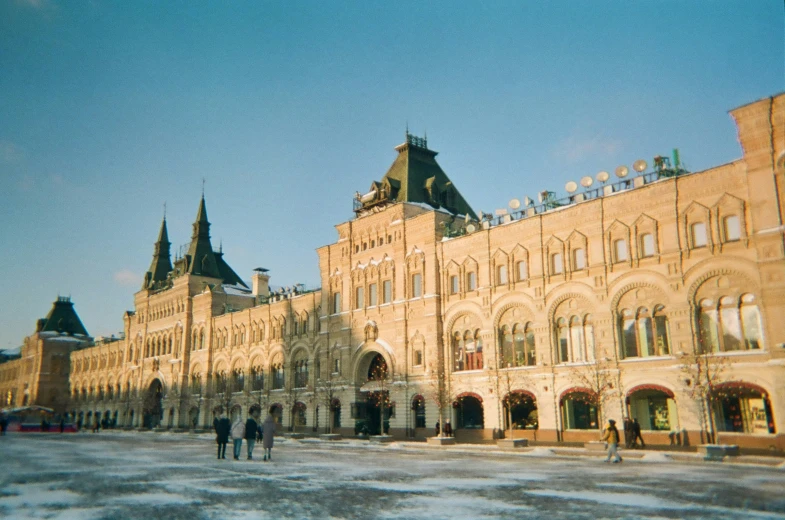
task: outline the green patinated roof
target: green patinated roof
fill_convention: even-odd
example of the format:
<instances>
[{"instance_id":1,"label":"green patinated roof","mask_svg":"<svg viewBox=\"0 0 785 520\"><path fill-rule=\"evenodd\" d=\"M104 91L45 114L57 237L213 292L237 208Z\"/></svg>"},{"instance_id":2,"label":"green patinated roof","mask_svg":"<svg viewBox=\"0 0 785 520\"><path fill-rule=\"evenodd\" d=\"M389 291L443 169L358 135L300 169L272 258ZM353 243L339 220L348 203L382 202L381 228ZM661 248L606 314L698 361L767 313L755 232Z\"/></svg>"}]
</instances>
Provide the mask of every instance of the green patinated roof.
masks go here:
<instances>
[{"instance_id":1,"label":"green patinated roof","mask_svg":"<svg viewBox=\"0 0 785 520\"><path fill-rule=\"evenodd\" d=\"M381 182L389 187L389 199L401 202L425 203L437 209L441 207L455 214L467 214L477 220L475 213L436 161L435 157L438 153L427 148L427 141L413 136L407 133L407 142L395 148L399 154L383 178Z\"/></svg>"},{"instance_id":2,"label":"green patinated roof","mask_svg":"<svg viewBox=\"0 0 785 520\"><path fill-rule=\"evenodd\" d=\"M68 297L58 297L48 315L44 318L38 321L37 332L52 332L65 333L71 335L80 335L89 336L79 317L74 309L73 304Z\"/></svg>"}]
</instances>

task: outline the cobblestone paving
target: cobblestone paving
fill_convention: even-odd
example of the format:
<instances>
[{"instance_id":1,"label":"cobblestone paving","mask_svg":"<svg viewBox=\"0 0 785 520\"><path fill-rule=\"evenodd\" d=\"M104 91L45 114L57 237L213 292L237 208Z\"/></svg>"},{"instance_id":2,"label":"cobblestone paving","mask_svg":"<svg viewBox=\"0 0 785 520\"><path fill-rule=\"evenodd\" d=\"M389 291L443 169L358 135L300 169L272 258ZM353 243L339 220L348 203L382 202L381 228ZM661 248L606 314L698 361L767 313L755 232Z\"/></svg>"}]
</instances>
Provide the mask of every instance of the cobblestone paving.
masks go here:
<instances>
[{"instance_id":1,"label":"cobblestone paving","mask_svg":"<svg viewBox=\"0 0 785 520\"><path fill-rule=\"evenodd\" d=\"M731 464L626 461L618 465L603 464L602 458L564 458L502 453L487 448L447 450L422 448L396 444L381 447L355 441L341 443L277 441L273 462L216 460L214 440L208 435L103 432L98 434L10 435L0 439L0 516L5 518L110 519L240 519L311 518L315 519L506 518L579 519L621 518L676 519L713 518L732 519L785 518L785 469L773 467Z\"/></svg>"}]
</instances>

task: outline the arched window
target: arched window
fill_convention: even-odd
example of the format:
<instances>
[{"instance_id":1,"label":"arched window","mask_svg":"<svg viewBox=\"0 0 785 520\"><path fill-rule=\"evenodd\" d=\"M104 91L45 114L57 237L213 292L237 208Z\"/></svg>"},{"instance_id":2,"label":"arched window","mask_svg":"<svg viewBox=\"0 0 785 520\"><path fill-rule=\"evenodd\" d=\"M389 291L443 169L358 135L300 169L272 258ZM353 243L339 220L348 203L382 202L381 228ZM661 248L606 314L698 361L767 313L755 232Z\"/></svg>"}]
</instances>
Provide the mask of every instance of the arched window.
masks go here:
<instances>
[{"instance_id":1,"label":"arched window","mask_svg":"<svg viewBox=\"0 0 785 520\"><path fill-rule=\"evenodd\" d=\"M707 298L701 299L698 303L699 352L720 352L757 349L762 348L762 326L759 311L753 294L746 294L739 298L728 296L722 296L717 299Z\"/></svg>"},{"instance_id":2,"label":"arched window","mask_svg":"<svg viewBox=\"0 0 785 520\"><path fill-rule=\"evenodd\" d=\"M500 368L524 366L531 366L536 364L535 345L534 335L531 323L524 325L520 323L514 323L510 326L505 324L499 330L500 348L501 352L500 363Z\"/></svg>"},{"instance_id":3,"label":"arched window","mask_svg":"<svg viewBox=\"0 0 785 520\"><path fill-rule=\"evenodd\" d=\"M457 419L456 427L462 429L484 429L484 414L482 401L473 395L471 396L462 396L453 402L453 407L456 411Z\"/></svg>"},{"instance_id":4,"label":"arched window","mask_svg":"<svg viewBox=\"0 0 785 520\"><path fill-rule=\"evenodd\" d=\"M308 360L304 358L300 358L294 362L294 384L295 388L303 388L307 387L308 383Z\"/></svg>"},{"instance_id":5,"label":"arched window","mask_svg":"<svg viewBox=\"0 0 785 520\"><path fill-rule=\"evenodd\" d=\"M592 361L594 357L594 340L592 320L590 315L582 316L573 314L566 316L558 317L553 325L556 344L556 357L557 363L580 362ZM575 312L568 308L569 312Z\"/></svg>"},{"instance_id":6,"label":"arched window","mask_svg":"<svg viewBox=\"0 0 785 520\"><path fill-rule=\"evenodd\" d=\"M561 400L562 422L565 430L575 429L580 430L598 429L600 425L598 419L598 407L596 401L596 396L589 392L584 390L578 390L567 393Z\"/></svg>"},{"instance_id":7,"label":"arched window","mask_svg":"<svg viewBox=\"0 0 785 520\"><path fill-rule=\"evenodd\" d=\"M667 319L663 305L656 305L653 315L647 307L640 307L634 312L629 309L623 309L620 313L620 327L621 353L623 358L661 356L670 354Z\"/></svg>"}]
</instances>

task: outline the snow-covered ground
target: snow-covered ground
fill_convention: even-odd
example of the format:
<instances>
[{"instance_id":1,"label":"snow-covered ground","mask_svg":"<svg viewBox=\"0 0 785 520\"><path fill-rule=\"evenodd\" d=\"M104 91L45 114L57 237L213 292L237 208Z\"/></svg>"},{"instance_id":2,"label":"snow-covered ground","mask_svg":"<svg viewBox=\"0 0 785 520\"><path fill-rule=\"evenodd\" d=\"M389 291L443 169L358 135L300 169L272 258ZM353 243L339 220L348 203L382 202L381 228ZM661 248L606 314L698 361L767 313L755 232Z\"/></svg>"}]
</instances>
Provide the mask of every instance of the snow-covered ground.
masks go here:
<instances>
[{"instance_id":1,"label":"snow-covered ground","mask_svg":"<svg viewBox=\"0 0 785 520\"><path fill-rule=\"evenodd\" d=\"M785 518L785 468L709 462L682 463L656 455L615 465L604 464L601 457L559 457L542 448L526 454L500 452L486 446L445 449L398 443L380 447L359 441L328 442L277 440L273 462L262 463L259 448L253 461L215 460L215 443L210 435L102 432L97 434L19 434L0 437L0 517L15 518L95 519L102 518L180 519L335 518L378 519L443 518L458 519L493 518L596 519L605 518L720 518L724 519Z\"/></svg>"}]
</instances>

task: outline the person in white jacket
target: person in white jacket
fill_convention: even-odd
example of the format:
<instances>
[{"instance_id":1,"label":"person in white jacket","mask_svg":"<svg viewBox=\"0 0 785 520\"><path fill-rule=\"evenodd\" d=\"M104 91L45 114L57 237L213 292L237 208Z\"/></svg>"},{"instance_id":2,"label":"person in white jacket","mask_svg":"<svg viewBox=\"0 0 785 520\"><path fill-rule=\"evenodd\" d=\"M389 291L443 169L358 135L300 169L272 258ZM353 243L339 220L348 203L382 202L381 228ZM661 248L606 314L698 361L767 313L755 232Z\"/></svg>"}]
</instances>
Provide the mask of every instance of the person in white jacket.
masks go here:
<instances>
[{"instance_id":1,"label":"person in white jacket","mask_svg":"<svg viewBox=\"0 0 785 520\"><path fill-rule=\"evenodd\" d=\"M239 460L243 438L245 437L245 424L242 420L241 416L239 412L232 425L230 434L233 441L233 448L234 460Z\"/></svg>"}]
</instances>

